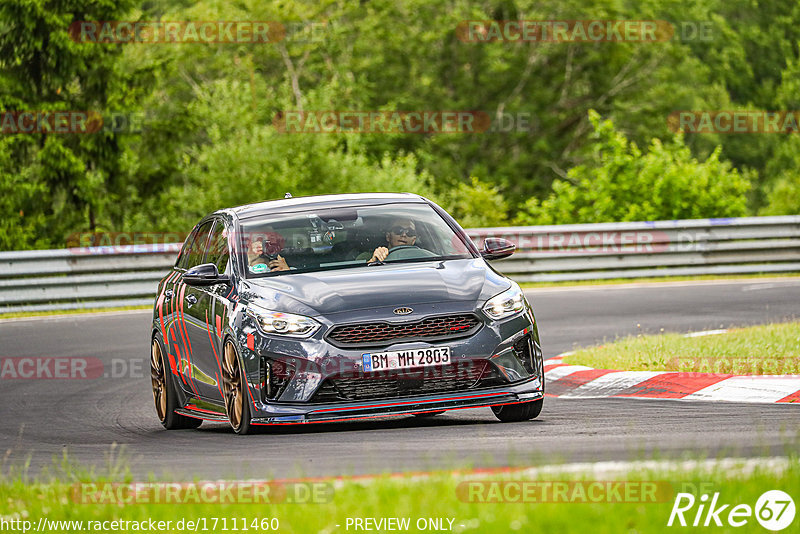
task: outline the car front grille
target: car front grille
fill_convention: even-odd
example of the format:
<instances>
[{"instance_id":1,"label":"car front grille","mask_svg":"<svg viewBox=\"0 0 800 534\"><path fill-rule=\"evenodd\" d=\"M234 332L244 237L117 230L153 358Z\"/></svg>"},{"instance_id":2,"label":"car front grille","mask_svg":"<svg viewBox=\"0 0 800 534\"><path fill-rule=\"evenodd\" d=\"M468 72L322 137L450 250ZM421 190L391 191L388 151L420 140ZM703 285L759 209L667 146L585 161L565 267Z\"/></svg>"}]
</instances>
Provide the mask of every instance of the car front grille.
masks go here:
<instances>
[{"instance_id":1,"label":"car front grille","mask_svg":"<svg viewBox=\"0 0 800 534\"><path fill-rule=\"evenodd\" d=\"M385 399L466 390L499 385L504 382L496 368L486 360L472 360L445 365L395 371L367 373L343 373L332 376L325 380L312 399L315 403Z\"/></svg>"},{"instance_id":2,"label":"car front grille","mask_svg":"<svg viewBox=\"0 0 800 534\"><path fill-rule=\"evenodd\" d=\"M386 345L392 342L402 342L420 340L444 339L472 335L480 326L480 321L473 313L429 317L416 322L400 323L376 322L336 326L327 336L330 342L338 346L350 348Z\"/></svg>"}]
</instances>

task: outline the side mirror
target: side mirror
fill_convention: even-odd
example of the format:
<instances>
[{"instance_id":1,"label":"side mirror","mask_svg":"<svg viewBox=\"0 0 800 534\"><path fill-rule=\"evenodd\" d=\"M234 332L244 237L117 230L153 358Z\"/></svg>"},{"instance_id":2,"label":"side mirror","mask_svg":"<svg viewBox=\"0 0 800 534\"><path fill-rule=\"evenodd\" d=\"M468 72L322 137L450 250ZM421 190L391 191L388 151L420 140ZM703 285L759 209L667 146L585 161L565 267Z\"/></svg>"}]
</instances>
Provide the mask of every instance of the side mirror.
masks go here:
<instances>
[{"instance_id":1,"label":"side mirror","mask_svg":"<svg viewBox=\"0 0 800 534\"><path fill-rule=\"evenodd\" d=\"M229 281L228 276L220 275L215 264L211 263L206 263L190 268L183 276L183 280L186 284L194 286L209 286L221 283L225 283Z\"/></svg>"},{"instance_id":2,"label":"side mirror","mask_svg":"<svg viewBox=\"0 0 800 534\"><path fill-rule=\"evenodd\" d=\"M488 260L493 260L505 258L510 256L516 251L516 245L508 240L501 238L490 238L485 238L483 248L481 251L481 255Z\"/></svg>"}]
</instances>

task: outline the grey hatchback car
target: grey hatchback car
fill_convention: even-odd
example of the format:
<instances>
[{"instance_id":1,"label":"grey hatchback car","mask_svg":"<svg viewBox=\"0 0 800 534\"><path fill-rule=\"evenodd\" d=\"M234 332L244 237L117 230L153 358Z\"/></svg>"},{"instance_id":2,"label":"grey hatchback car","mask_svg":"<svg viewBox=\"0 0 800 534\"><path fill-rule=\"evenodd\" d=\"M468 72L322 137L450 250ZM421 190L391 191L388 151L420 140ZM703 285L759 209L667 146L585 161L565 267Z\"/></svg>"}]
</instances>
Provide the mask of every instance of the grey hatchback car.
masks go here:
<instances>
[{"instance_id":1,"label":"grey hatchback car","mask_svg":"<svg viewBox=\"0 0 800 534\"><path fill-rule=\"evenodd\" d=\"M498 272L486 261L511 256L516 246L503 239L487 238L480 251L453 218L433 202L414 194L351 194L282 199L220 210L203 218L188 235L171 272L160 281L153 314L151 337L151 380L156 413L165 429L197 428L203 420L228 422L236 433L248 434L260 425L304 424L401 415L432 416L451 410L490 406L497 418L505 422L529 420L538 416L543 406L544 384L542 353L533 312L518 285Z\"/></svg>"}]
</instances>

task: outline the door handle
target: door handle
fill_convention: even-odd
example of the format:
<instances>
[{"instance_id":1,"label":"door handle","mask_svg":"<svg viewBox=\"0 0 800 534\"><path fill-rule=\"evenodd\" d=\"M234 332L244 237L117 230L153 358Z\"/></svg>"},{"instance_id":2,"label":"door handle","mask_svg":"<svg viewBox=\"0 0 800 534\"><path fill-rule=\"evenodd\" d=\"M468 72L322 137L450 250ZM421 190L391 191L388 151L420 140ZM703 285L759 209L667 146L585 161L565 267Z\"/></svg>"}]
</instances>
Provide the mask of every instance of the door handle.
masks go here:
<instances>
[{"instance_id":1,"label":"door handle","mask_svg":"<svg viewBox=\"0 0 800 534\"><path fill-rule=\"evenodd\" d=\"M187 307L191 308L197 301L197 297L191 294L190 294L186 296L186 300L188 304Z\"/></svg>"}]
</instances>

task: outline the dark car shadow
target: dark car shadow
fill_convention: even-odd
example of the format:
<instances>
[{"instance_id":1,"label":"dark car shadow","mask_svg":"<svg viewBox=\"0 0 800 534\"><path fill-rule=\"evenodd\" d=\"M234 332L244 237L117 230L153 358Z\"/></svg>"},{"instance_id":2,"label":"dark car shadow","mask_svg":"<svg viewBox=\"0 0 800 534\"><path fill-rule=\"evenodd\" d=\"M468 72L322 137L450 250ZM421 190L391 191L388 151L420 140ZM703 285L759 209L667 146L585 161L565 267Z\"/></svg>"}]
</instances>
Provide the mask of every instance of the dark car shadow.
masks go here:
<instances>
[{"instance_id":1,"label":"dark car shadow","mask_svg":"<svg viewBox=\"0 0 800 534\"><path fill-rule=\"evenodd\" d=\"M358 421L319 423L262 425L256 426L256 434L273 435L295 435L346 432L371 431L423 428L436 428L459 427L493 424L502 424L489 413L485 419L474 419L454 418L443 415L430 418L422 418L411 416L399 416L389 419L377 419ZM229 424L206 422L197 430L212 433L231 433L232 429Z\"/></svg>"}]
</instances>

